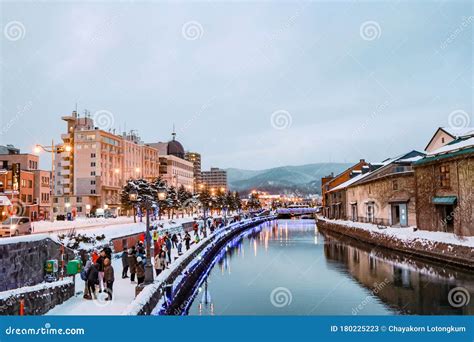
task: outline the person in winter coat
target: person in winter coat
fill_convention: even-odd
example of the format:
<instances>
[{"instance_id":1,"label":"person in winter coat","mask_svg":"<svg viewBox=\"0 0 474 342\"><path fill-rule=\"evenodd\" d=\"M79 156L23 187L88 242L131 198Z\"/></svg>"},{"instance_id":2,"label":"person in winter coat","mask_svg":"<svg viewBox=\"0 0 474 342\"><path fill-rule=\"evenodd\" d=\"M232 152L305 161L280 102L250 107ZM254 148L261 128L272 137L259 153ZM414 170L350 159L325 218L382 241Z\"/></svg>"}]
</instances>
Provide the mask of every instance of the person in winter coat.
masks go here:
<instances>
[{"instance_id":1,"label":"person in winter coat","mask_svg":"<svg viewBox=\"0 0 474 342\"><path fill-rule=\"evenodd\" d=\"M145 278L145 272L143 260L141 257L137 257L136 261L137 261L136 265L137 283L139 285L143 283Z\"/></svg>"},{"instance_id":2,"label":"person in winter coat","mask_svg":"<svg viewBox=\"0 0 474 342\"><path fill-rule=\"evenodd\" d=\"M91 255L92 261L92 263L96 263L97 260L99 256L97 252L97 250L94 250Z\"/></svg>"},{"instance_id":3,"label":"person in winter coat","mask_svg":"<svg viewBox=\"0 0 474 342\"><path fill-rule=\"evenodd\" d=\"M166 233L166 238L165 243L167 250L168 260L170 264L171 262L171 253L172 243L168 233Z\"/></svg>"},{"instance_id":4,"label":"person in winter coat","mask_svg":"<svg viewBox=\"0 0 474 342\"><path fill-rule=\"evenodd\" d=\"M90 299L91 296L88 285L88 274L90 269L92 265L92 261L91 260L87 260L85 265L83 271L85 275L85 286L83 299ZM81 275L82 277L82 274Z\"/></svg>"},{"instance_id":5,"label":"person in winter coat","mask_svg":"<svg viewBox=\"0 0 474 342\"><path fill-rule=\"evenodd\" d=\"M99 272L98 269L99 265L97 264L92 264L89 269L87 279L87 283L89 295L87 299L88 299L96 298L96 286L99 282L99 275L98 277Z\"/></svg>"},{"instance_id":6,"label":"person in winter coat","mask_svg":"<svg viewBox=\"0 0 474 342\"><path fill-rule=\"evenodd\" d=\"M178 240L178 238L176 234L173 234L171 238L171 240L173 247L177 248Z\"/></svg>"},{"instance_id":7,"label":"person in winter coat","mask_svg":"<svg viewBox=\"0 0 474 342\"><path fill-rule=\"evenodd\" d=\"M190 245L191 237L189 233L187 231L184 238L184 239L186 247L186 250L189 250L190 249Z\"/></svg>"},{"instance_id":8,"label":"person in winter coat","mask_svg":"<svg viewBox=\"0 0 474 342\"><path fill-rule=\"evenodd\" d=\"M182 248L183 246L181 237L181 235L177 244L178 255L182 255Z\"/></svg>"},{"instance_id":9,"label":"person in winter coat","mask_svg":"<svg viewBox=\"0 0 474 342\"><path fill-rule=\"evenodd\" d=\"M105 300L110 301L108 300L112 300L113 287L114 279L114 270L111 264L110 258L106 258L104 261L104 281L106 285L106 289L105 291L107 292L108 296Z\"/></svg>"},{"instance_id":10,"label":"person in winter coat","mask_svg":"<svg viewBox=\"0 0 474 342\"><path fill-rule=\"evenodd\" d=\"M104 283L103 279L104 275L104 267L103 263L106 257L106 254L104 250L102 250L97 260L96 261L97 266L98 264L98 269L99 275L98 273L99 281L99 293L101 293L104 289Z\"/></svg>"},{"instance_id":11,"label":"person in winter coat","mask_svg":"<svg viewBox=\"0 0 474 342\"><path fill-rule=\"evenodd\" d=\"M166 256L164 252L165 251L162 251L156 255L154 259L154 263L156 274L157 277L166 267Z\"/></svg>"},{"instance_id":12,"label":"person in winter coat","mask_svg":"<svg viewBox=\"0 0 474 342\"><path fill-rule=\"evenodd\" d=\"M137 262L136 260L136 256L135 247L134 249L133 247L128 250L128 260L131 277L130 275L131 284L135 282L136 266Z\"/></svg>"},{"instance_id":13,"label":"person in winter coat","mask_svg":"<svg viewBox=\"0 0 474 342\"><path fill-rule=\"evenodd\" d=\"M128 278L128 275L127 275L129 267L128 252L127 250L124 250L122 253L121 257L123 270L122 271L122 277L123 279Z\"/></svg>"}]
</instances>

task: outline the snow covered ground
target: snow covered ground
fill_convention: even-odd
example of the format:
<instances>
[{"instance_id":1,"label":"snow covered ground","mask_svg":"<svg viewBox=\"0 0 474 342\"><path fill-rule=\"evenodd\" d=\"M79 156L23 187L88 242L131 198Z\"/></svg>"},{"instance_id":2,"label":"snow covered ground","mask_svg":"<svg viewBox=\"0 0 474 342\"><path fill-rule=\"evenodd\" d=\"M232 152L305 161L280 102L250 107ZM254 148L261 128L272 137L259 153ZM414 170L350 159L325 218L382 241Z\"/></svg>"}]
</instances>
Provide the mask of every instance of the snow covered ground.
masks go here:
<instances>
[{"instance_id":1,"label":"snow covered ground","mask_svg":"<svg viewBox=\"0 0 474 342\"><path fill-rule=\"evenodd\" d=\"M435 242L470 247L474 247L474 237L460 237L452 233L440 232L434 232L423 230L414 231L414 227L399 228L391 227L384 229L379 229L375 224L357 222L342 220L332 220L320 217L318 219L329 222L350 227L362 229L375 233L388 235L407 242L407 243L418 241L431 244Z\"/></svg>"},{"instance_id":2,"label":"snow covered ground","mask_svg":"<svg viewBox=\"0 0 474 342\"><path fill-rule=\"evenodd\" d=\"M107 301L103 300L108 296L104 293L98 293L97 300L87 300L83 299L83 293L85 285L78 275L76 277L76 295L64 303L50 310L47 315L120 315L131 310L130 305L135 300L135 291L136 283L132 284L129 278L122 279L121 275L122 271L122 265L119 252L115 257L112 262L115 277L113 301ZM192 244L189 251L185 251L185 247L183 242L183 255L178 257L177 248L172 248L172 252L171 256L172 262L167 270L163 271L157 278L155 275L155 283L145 288L142 297L148 292L153 290L151 287L159 285L160 280L165 279L176 265L189 253L200 245Z\"/></svg>"},{"instance_id":3,"label":"snow covered ground","mask_svg":"<svg viewBox=\"0 0 474 342\"><path fill-rule=\"evenodd\" d=\"M34 233L38 233L51 232L61 230L66 230L83 228L92 227L99 227L108 226L127 223L133 223L133 217L121 216L123 217L111 218L77 218L73 221L56 221L52 222L48 221L37 221L32 223Z\"/></svg>"}]
</instances>

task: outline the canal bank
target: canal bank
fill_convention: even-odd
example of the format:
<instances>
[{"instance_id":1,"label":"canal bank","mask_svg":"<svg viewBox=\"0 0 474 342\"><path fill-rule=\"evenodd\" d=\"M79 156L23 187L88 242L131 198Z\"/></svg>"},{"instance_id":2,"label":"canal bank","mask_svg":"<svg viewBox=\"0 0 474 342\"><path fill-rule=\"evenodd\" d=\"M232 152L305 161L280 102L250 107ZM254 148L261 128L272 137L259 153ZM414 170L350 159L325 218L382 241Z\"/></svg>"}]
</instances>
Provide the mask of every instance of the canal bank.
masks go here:
<instances>
[{"instance_id":1,"label":"canal bank","mask_svg":"<svg viewBox=\"0 0 474 342\"><path fill-rule=\"evenodd\" d=\"M474 301L469 301L460 304L453 302L454 289L461 289L470 297L474 298L474 273L464 269L438 263L425 259L410 257L406 254L383 248L377 248L370 244L324 229L319 229L313 220L274 220L249 229L231 240L219 250L215 261L193 286L195 290L192 296L181 303L180 311L172 314L207 315L386 315L401 314L424 315L472 315L474 311Z\"/></svg>"},{"instance_id":2,"label":"canal bank","mask_svg":"<svg viewBox=\"0 0 474 342\"><path fill-rule=\"evenodd\" d=\"M390 249L410 255L430 259L446 265L452 264L456 266L474 270L474 246L470 246L469 239L459 239L458 242L452 233L449 237L453 241L438 239L430 239L429 234L435 236L436 232L414 231L413 228L392 228L380 229L375 225L339 220L330 220L318 217L317 224L320 229L332 231L376 246ZM441 233L446 235L448 238L448 233Z\"/></svg>"}]
</instances>

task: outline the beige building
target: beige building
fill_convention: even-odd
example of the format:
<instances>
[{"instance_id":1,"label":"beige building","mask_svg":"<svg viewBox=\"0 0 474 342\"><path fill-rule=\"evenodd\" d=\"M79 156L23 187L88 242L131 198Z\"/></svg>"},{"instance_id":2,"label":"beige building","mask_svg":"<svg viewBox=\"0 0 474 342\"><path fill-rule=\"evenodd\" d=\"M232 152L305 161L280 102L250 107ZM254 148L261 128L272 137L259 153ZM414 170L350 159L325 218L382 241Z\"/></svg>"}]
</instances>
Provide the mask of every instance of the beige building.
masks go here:
<instances>
[{"instance_id":1,"label":"beige building","mask_svg":"<svg viewBox=\"0 0 474 342\"><path fill-rule=\"evenodd\" d=\"M53 203L53 210L55 214L65 214L69 212L74 216L81 216L96 212L97 209L109 210L114 213L118 213L120 206L120 193L122 187L129 178L145 178L152 179L158 177L159 167L158 150L144 144L135 132L125 133L118 135L113 132L109 132L96 128L91 117L79 117L75 111L71 116L65 116L61 118L67 122L68 133L62 135L63 142L73 148L70 152L57 153L55 160L55 189Z\"/></svg>"},{"instance_id":2,"label":"beige building","mask_svg":"<svg viewBox=\"0 0 474 342\"><path fill-rule=\"evenodd\" d=\"M194 188L194 166L193 162L186 160L184 149L181 143L176 140L176 133L172 133L172 140L168 142L148 143L147 145L158 150L159 152L159 174L164 181L169 185L177 188L182 185L189 191L193 192Z\"/></svg>"},{"instance_id":3,"label":"beige building","mask_svg":"<svg viewBox=\"0 0 474 342\"><path fill-rule=\"evenodd\" d=\"M412 151L401 156L383 161L381 164L373 164L377 167L368 172L359 175L331 190L332 192L340 190L345 190L341 193L345 198L345 218L353 221L374 223L388 226L403 227L416 225L416 192L415 177L413 167L413 163L423 158L424 154L417 151Z\"/></svg>"},{"instance_id":4,"label":"beige building","mask_svg":"<svg viewBox=\"0 0 474 342\"><path fill-rule=\"evenodd\" d=\"M228 191L227 178L227 171L217 168L212 168L208 171L203 171L201 175L202 183L206 188L212 191L213 189L221 191Z\"/></svg>"},{"instance_id":5,"label":"beige building","mask_svg":"<svg viewBox=\"0 0 474 342\"><path fill-rule=\"evenodd\" d=\"M199 153L195 152L186 152L185 157L186 160L192 163L193 163L194 183L194 192L196 192L199 190L199 186L201 183L201 156Z\"/></svg>"},{"instance_id":6,"label":"beige building","mask_svg":"<svg viewBox=\"0 0 474 342\"><path fill-rule=\"evenodd\" d=\"M474 128L470 127L468 128L462 128L456 129L443 127L439 127L435 133L432 137L425 149L428 154L448 144L461 137L474 136Z\"/></svg>"}]
</instances>

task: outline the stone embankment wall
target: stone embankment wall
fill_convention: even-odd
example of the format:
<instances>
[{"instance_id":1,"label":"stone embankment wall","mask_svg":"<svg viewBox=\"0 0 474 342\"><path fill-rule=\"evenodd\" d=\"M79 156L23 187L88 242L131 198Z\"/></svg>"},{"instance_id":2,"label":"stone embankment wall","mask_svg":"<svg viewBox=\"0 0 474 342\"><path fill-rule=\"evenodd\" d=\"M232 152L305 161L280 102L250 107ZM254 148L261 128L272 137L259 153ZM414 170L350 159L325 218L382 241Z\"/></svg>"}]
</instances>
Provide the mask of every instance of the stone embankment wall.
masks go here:
<instances>
[{"instance_id":1,"label":"stone embankment wall","mask_svg":"<svg viewBox=\"0 0 474 342\"><path fill-rule=\"evenodd\" d=\"M317 224L319 229L325 229L351 237L358 240L382 247L398 251L412 255L431 259L445 264L447 263L469 268L474 269L474 248L466 246L448 244L440 242L430 241L420 239L409 241L402 240L390 235L338 224L320 219Z\"/></svg>"},{"instance_id":2,"label":"stone embankment wall","mask_svg":"<svg viewBox=\"0 0 474 342\"><path fill-rule=\"evenodd\" d=\"M74 285L70 279L52 283L45 283L45 262L50 259L61 260L62 245L50 239L48 235L29 235L19 237L0 239L0 315L18 315L20 311L20 300L24 302L24 315L36 315L43 314L56 305L61 303L74 295ZM74 258L74 252L64 247L64 258L65 262Z\"/></svg>"}]
</instances>

